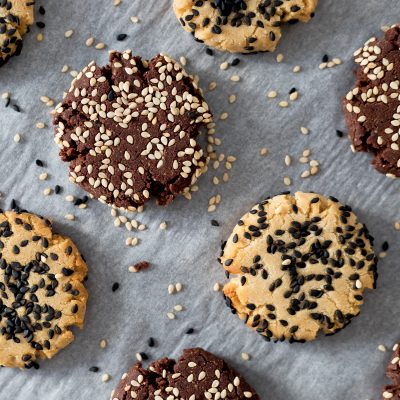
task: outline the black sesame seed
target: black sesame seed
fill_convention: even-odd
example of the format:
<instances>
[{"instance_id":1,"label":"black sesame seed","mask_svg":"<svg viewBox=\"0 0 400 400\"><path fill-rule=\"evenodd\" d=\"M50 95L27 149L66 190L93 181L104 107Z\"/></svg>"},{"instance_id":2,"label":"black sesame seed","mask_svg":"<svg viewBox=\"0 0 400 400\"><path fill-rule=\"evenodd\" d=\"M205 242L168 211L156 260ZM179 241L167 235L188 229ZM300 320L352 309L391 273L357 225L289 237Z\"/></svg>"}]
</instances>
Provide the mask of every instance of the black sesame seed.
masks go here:
<instances>
[{"instance_id":1,"label":"black sesame seed","mask_svg":"<svg viewBox=\"0 0 400 400\"><path fill-rule=\"evenodd\" d=\"M112 288L112 292L114 292L118 290L120 286L121 285L117 282L115 282L114 284L113 282Z\"/></svg>"},{"instance_id":2,"label":"black sesame seed","mask_svg":"<svg viewBox=\"0 0 400 400\"><path fill-rule=\"evenodd\" d=\"M118 34L117 36L117 40L119 41L123 41L129 36L126 34L120 33L122 34Z\"/></svg>"},{"instance_id":3,"label":"black sesame seed","mask_svg":"<svg viewBox=\"0 0 400 400\"><path fill-rule=\"evenodd\" d=\"M99 371L99 368L95 366L93 366L89 368L90 373L91 372L95 372L95 373Z\"/></svg>"}]
</instances>

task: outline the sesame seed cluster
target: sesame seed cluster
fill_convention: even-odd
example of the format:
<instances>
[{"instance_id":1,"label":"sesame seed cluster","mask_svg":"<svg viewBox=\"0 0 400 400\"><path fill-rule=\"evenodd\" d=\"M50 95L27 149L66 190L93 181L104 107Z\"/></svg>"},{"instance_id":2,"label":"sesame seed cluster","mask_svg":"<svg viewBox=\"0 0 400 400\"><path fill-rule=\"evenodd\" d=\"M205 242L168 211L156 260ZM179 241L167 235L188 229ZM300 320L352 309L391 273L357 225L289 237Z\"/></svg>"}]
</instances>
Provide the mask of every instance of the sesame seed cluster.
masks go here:
<instances>
[{"instance_id":1,"label":"sesame seed cluster","mask_svg":"<svg viewBox=\"0 0 400 400\"><path fill-rule=\"evenodd\" d=\"M70 180L83 188L101 201L122 209L135 210L152 196L156 197L159 204L169 204L178 194L187 192L206 169L208 160L197 140L200 130L212 121L212 115L193 77L189 76L180 64L166 55L161 54L149 61L133 56L131 51L111 52L109 65L100 68L93 62L83 69L72 82L71 86L62 103L56 107L54 121L56 129L55 139L60 149L60 158L70 163Z\"/></svg>"},{"instance_id":2,"label":"sesame seed cluster","mask_svg":"<svg viewBox=\"0 0 400 400\"><path fill-rule=\"evenodd\" d=\"M0 67L4 65L12 56L17 56L21 53L22 47L22 36L26 33L28 26L33 23L33 8L34 2L15 0L0 0Z\"/></svg>"},{"instance_id":3,"label":"sesame seed cluster","mask_svg":"<svg viewBox=\"0 0 400 400\"><path fill-rule=\"evenodd\" d=\"M328 198L312 193L297 193L293 196L287 193L266 200L258 204L239 221L228 241L223 246L220 261L228 273L235 276L223 287L228 307L244 321L246 325L255 330L268 341L304 342L315 339L321 330L326 334L334 334L351 322L352 318L359 314L364 290L374 288L377 277L377 259L372 248L373 240L365 226L360 224L349 206L342 205L333 197Z\"/></svg>"},{"instance_id":4,"label":"sesame seed cluster","mask_svg":"<svg viewBox=\"0 0 400 400\"><path fill-rule=\"evenodd\" d=\"M386 376L391 380L391 384L384 386L382 396L383 400L391 399L395 399L400 397L400 348L399 344L395 344L393 348L393 352L392 357L387 367L386 372Z\"/></svg>"},{"instance_id":5,"label":"sesame seed cluster","mask_svg":"<svg viewBox=\"0 0 400 400\"><path fill-rule=\"evenodd\" d=\"M184 29L192 34L196 41L206 44L224 51L248 53L262 51L274 51L281 37L281 28L284 23L294 24L300 21L307 22L313 17L318 0L192 0L174 0L174 10Z\"/></svg>"},{"instance_id":6,"label":"sesame seed cluster","mask_svg":"<svg viewBox=\"0 0 400 400\"><path fill-rule=\"evenodd\" d=\"M354 53L356 63L359 64L355 86L346 96L343 101L343 106L353 150L369 152L374 156L373 165L376 169L390 177L400 177L400 63L398 62L400 54L400 26L395 26L386 31L384 39L370 38L363 47Z\"/></svg>"},{"instance_id":7,"label":"sesame seed cluster","mask_svg":"<svg viewBox=\"0 0 400 400\"><path fill-rule=\"evenodd\" d=\"M87 268L77 249L70 239L53 233L50 221L26 212L7 211L0 214L0 364L7 367L38 368L37 358L51 358L73 340L74 336L70 329L73 325L82 327L86 308L87 293L83 284L87 273Z\"/></svg>"},{"instance_id":8,"label":"sesame seed cluster","mask_svg":"<svg viewBox=\"0 0 400 400\"><path fill-rule=\"evenodd\" d=\"M141 364L134 365L129 372L124 374L118 386L111 396L111 400L145 400L149 399L160 400L193 400L230 399L235 400L250 399L259 400L259 397L243 378L227 365L225 361L200 348L186 349L178 362L165 358L152 363L147 370L142 368Z\"/></svg>"}]
</instances>

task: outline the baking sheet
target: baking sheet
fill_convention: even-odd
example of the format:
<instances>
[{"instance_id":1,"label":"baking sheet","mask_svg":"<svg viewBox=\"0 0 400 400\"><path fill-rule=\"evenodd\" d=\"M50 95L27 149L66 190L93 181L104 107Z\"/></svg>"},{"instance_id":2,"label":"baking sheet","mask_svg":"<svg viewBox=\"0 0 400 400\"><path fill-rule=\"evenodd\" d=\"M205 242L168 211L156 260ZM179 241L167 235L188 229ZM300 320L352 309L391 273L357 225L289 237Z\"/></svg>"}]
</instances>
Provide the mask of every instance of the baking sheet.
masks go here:
<instances>
[{"instance_id":1,"label":"baking sheet","mask_svg":"<svg viewBox=\"0 0 400 400\"><path fill-rule=\"evenodd\" d=\"M299 24L288 29L278 51L284 54L284 61L278 64L271 53L240 57L240 66L221 71L218 64L235 57L219 53L211 57L181 29L167 0L125 0L116 8L112 0L40 0L47 14L36 19L46 22L43 43L36 42L37 26L26 38L23 53L0 70L0 93L9 91L23 112L18 113L0 103L0 123L1 207L7 208L14 197L22 207L55 219L56 230L72 237L86 258L90 269L89 282L90 300L84 330L77 333L75 342L50 361L42 362L39 371L0 370L0 400L106 399L124 371L134 362L136 352L145 352L153 359L165 356L178 356L183 348L201 346L222 356L242 372L264 400L379 399L385 366L390 356L377 350L379 343L390 347L400 338L399 259L398 233L393 228L394 221L399 220L399 181L392 181L372 170L369 155L351 153L348 139L337 139L335 129L344 129L340 99L353 84L353 51L372 35L381 35L380 26L397 22L398 2L394 0L321 0L314 20L309 25ZM63 199L67 195L84 196L80 189L67 181L67 165L59 160L54 142L49 110L38 98L45 95L60 101L72 78L60 72L64 63L77 71L94 58L100 65L107 61L107 51L85 47L85 40L92 36L114 49L131 48L140 55L149 58L162 51L176 57L187 56L189 71L200 76L203 88L213 81L219 86L213 91L206 91L206 96L216 116L226 111L230 118L218 122L217 136L223 141L218 151L236 156L229 183L216 186L211 182L215 173L212 169L199 182L200 190L191 201L181 198L166 209L149 204L143 214L132 216L148 226L148 230L130 233L123 228L115 228L108 207L92 200L86 210L79 209ZM380 262L378 290L368 293L360 316L341 333L306 344L268 344L241 324L226 308L220 295L213 293L213 283L226 281L223 271L216 261L220 242L227 237L238 218L260 199L287 189L283 182L284 175L293 178L292 190L314 191L333 195L353 206L362 221L366 222L376 239L378 252L383 241L388 240L391 246L386 258ZM312 157L321 162L321 172L313 178L301 179L300 174L306 168L296 160L306 148L312 149ZM279 91L279 100L285 100L292 86L300 91L300 98L286 109L279 109L277 100L267 100L266 93L271 90ZM343 59L343 65L322 72L317 68L324 54ZM128 266L143 260L151 261L151 269L139 274L129 274ZM219 193L223 200L215 213L207 213L208 198ZM184 311L172 322L165 315L176 304L184 305ZM170 297L167 292L168 283L182 282L184 290ZM43 189L57 185L64 187L62 195L43 196ZM139 237L138 247L127 247L124 242L129 235ZM294 157L293 165L289 168L283 163L286 153ZM116 37L120 32L130 35L124 42L117 42ZM150 350L146 343L151 335L158 345ZM40 181L37 176L46 170L49 174L48 181ZM237 102L231 106L228 102L229 94L237 94ZM267 158L259 155L261 146L270 149ZM242 76L238 84L229 80L233 73ZM307 137L300 133L300 126L309 127L310 133ZM101 383L103 372L113 377L108 383ZM162 220L169 222L166 232L158 229ZM15 133L22 133L21 144L13 143ZM76 221L63 220L68 212L76 215ZM97 374L87 371L93 364L102 370ZM43 159L46 168L37 168L35 159ZM250 362L241 360L241 352L250 353ZM107 339L107 349L99 349L100 339ZM141 23L131 24L130 16L139 16ZM75 30L71 39L64 38L64 31ZM122 285L114 294L111 287L115 281ZM301 65L302 73L291 72L294 65ZM46 129L36 129L36 122L45 122ZM210 226L212 217L220 222L220 227ZM183 333L192 326L196 333L189 336Z\"/></svg>"}]
</instances>

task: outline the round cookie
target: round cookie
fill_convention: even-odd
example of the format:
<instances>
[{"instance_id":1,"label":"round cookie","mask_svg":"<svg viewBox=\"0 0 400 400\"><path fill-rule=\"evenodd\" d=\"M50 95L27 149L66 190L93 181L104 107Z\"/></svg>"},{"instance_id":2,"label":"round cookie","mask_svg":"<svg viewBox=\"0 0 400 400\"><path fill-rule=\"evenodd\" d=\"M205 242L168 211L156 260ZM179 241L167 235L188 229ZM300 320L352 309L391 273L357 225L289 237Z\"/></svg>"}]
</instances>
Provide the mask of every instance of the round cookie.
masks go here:
<instances>
[{"instance_id":1,"label":"round cookie","mask_svg":"<svg viewBox=\"0 0 400 400\"><path fill-rule=\"evenodd\" d=\"M74 326L82 327L86 308L87 292L83 284L87 274L87 267L78 250L70 239L53 233L50 221L26 212L7 211L0 214L0 365L7 367L38 368L37 359L51 358L60 350L73 341L74 336L70 329Z\"/></svg>"},{"instance_id":2,"label":"round cookie","mask_svg":"<svg viewBox=\"0 0 400 400\"><path fill-rule=\"evenodd\" d=\"M34 2L25 0L0 0L0 67L6 63L12 56L16 56L20 54L22 47L22 37L27 32L29 25L32 25L34 21Z\"/></svg>"},{"instance_id":3,"label":"round cookie","mask_svg":"<svg viewBox=\"0 0 400 400\"><path fill-rule=\"evenodd\" d=\"M224 361L212 354L200 348L186 349L178 361L166 358L154 362L146 370L139 364L134 365L128 372L123 375L121 381L111 395L111 400L145 400L149 399L164 400L171 400L175 399L186 400L227 399L237 400L248 399L259 400L260 398L241 376Z\"/></svg>"},{"instance_id":4,"label":"round cookie","mask_svg":"<svg viewBox=\"0 0 400 400\"><path fill-rule=\"evenodd\" d=\"M83 69L74 80L62 103L56 107L54 122L56 129L56 141L59 146L61 159L70 163L70 180L76 183L101 201L117 207L132 210L142 205L153 195L161 206L170 203L178 194L187 192L206 169L207 158L197 140L200 130L212 121L212 114L196 83L177 62L162 53L149 61L143 60L128 50L123 53L111 52L108 66L100 67L93 63Z\"/></svg>"},{"instance_id":5,"label":"round cookie","mask_svg":"<svg viewBox=\"0 0 400 400\"><path fill-rule=\"evenodd\" d=\"M399 344L396 344L393 349L393 353L390 361L387 367L386 372L386 376L391 380L391 384L384 386L382 396L383 400L391 399L396 400L400 399L400 348Z\"/></svg>"},{"instance_id":6,"label":"round cookie","mask_svg":"<svg viewBox=\"0 0 400 400\"><path fill-rule=\"evenodd\" d=\"M360 151L369 152L374 156L373 165L376 169L390 177L400 177L400 49L400 26L394 26L386 32L383 39L370 38L363 47L357 50L354 54L356 62L359 66L357 70L355 87L350 91L343 100L343 108L353 151Z\"/></svg>"},{"instance_id":7,"label":"round cookie","mask_svg":"<svg viewBox=\"0 0 400 400\"><path fill-rule=\"evenodd\" d=\"M227 242L223 246L220 261L228 273L235 276L223 287L227 305L251 328L255 330L267 340L280 341L286 340L303 342L315 339L321 330L326 334L334 334L350 323L351 319L359 314L365 289L375 288L377 259L372 248L373 240L365 226L360 224L349 206L343 206L334 197L326 198L318 194L297 192L294 196L287 193L266 200L253 207L251 211L241 218Z\"/></svg>"},{"instance_id":8,"label":"round cookie","mask_svg":"<svg viewBox=\"0 0 400 400\"><path fill-rule=\"evenodd\" d=\"M306 22L313 17L318 0L205 0L174 0L174 10L184 29L192 34L196 41L200 42L223 51L246 53L262 51L274 51L281 37L281 30L284 23L293 24L299 21Z\"/></svg>"}]
</instances>

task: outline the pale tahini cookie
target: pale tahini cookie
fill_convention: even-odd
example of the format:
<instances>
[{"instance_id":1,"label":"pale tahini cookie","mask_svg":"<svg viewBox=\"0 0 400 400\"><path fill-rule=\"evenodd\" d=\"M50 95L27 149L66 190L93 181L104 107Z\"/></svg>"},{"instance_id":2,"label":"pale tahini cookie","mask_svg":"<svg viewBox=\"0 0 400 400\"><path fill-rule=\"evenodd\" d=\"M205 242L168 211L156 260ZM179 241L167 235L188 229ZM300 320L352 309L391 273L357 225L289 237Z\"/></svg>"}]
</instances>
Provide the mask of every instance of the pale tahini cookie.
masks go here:
<instances>
[{"instance_id":1,"label":"pale tahini cookie","mask_svg":"<svg viewBox=\"0 0 400 400\"><path fill-rule=\"evenodd\" d=\"M0 365L7 367L38 368L37 359L51 358L63 348L73 341L74 336L70 329L74 326L82 327L86 310L87 292L83 283L87 275L87 267L77 248L69 238L53 233L50 221L35 215L24 212L7 211L0 213Z\"/></svg>"},{"instance_id":2,"label":"pale tahini cookie","mask_svg":"<svg viewBox=\"0 0 400 400\"><path fill-rule=\"evenodd\" d=\"M227 305L251 328L255 330L267 340L279 341L302 342L315 339L320 331L326 334L334 334L346 326L359 312L364 299L363 290L375 288L377 276L377 260L373 248L373 239L365 226L360 223L350 207L341 204L333 197L327 198L317 194L299 192L294 195L283 194L259 203L240 219L228 241L224 244L220 260L224 267L233 277L224 288Z\"/></svg>"},{"instance_id":3,"label":"pale tahini cookie","mask_svg":"<svg viewBox=\"0 0 400 400\"><path fill-rule=\"evenodd\" d=\"M373 155L373 166L379 171L390 177L400 177L400 49L400 25L393 27L386 32L384 39L371 38L359 49L354 54L355 60L358 65L355 87L347 94L343 101L343 107L353 150L369 152Z\"/></svg>"},{"instance_id":4,"label":"pale tahini cookie","mask_svg":"<svg viewBox=\"0 0 400 400\"><path fill-rule=\"evenodd\" d=\"M307 22L313 17L318 0L174 0L174 9L176 14L185 30L191 33L197 41L224 51L244 53L263 51L274 51L282 35L281 31L283 24L293 24L300 21Z\"/></svg>"},{"instance_id":5,"label":"pale tahini cookie","mask_svg":"<svg viewBox=\"0 0 400 400\"><path fill-rule=\"evenodd\" d=\"M0 67L6 63L12 56L16 56L20 54L22 47L22 38L27 31L29 26L33 24L34 20L34 1L22 0L0 0Z\"/></svg>"},{"instance_id":6,"label":"pale tahini cookie","mask_svg":"<svg viewBox=\"0 0 400 400\"><path fill-rule=\"evenodd\" d=\"M159 400L204 400L221 399L242 400L247 399L260 400L260 398L241 376L223 360L212 354L200 348L186 349L178 361L166 358L154 362L146 369L139 364L134 365L122 378L116 389L111 396L111 400L146 400L150 399Z\"/></svg>"},{"instance_id":7,"label":"pale tahini cookie","mask_svg":"<svg viewBox=\"0 0 400 400\"><path fill-rule=\"evenodd\" d=\"M142 205L153 195L161 205L170 203L178 194L187 192L206 169L207 159L197 139L201 129L212 121L212 115L201 91L192 77L188 75L181 65L166 55L159 55L149 61L143 60L128 50L122 53L112 51L108 66L99 67L93 62L83 69L74 80L62 103L56 107L54 122L56 129L56 141L60 148L60 158L70 163L70 179L101 201L117 207L132 210Z\"/></svg>"}]
</instances>

